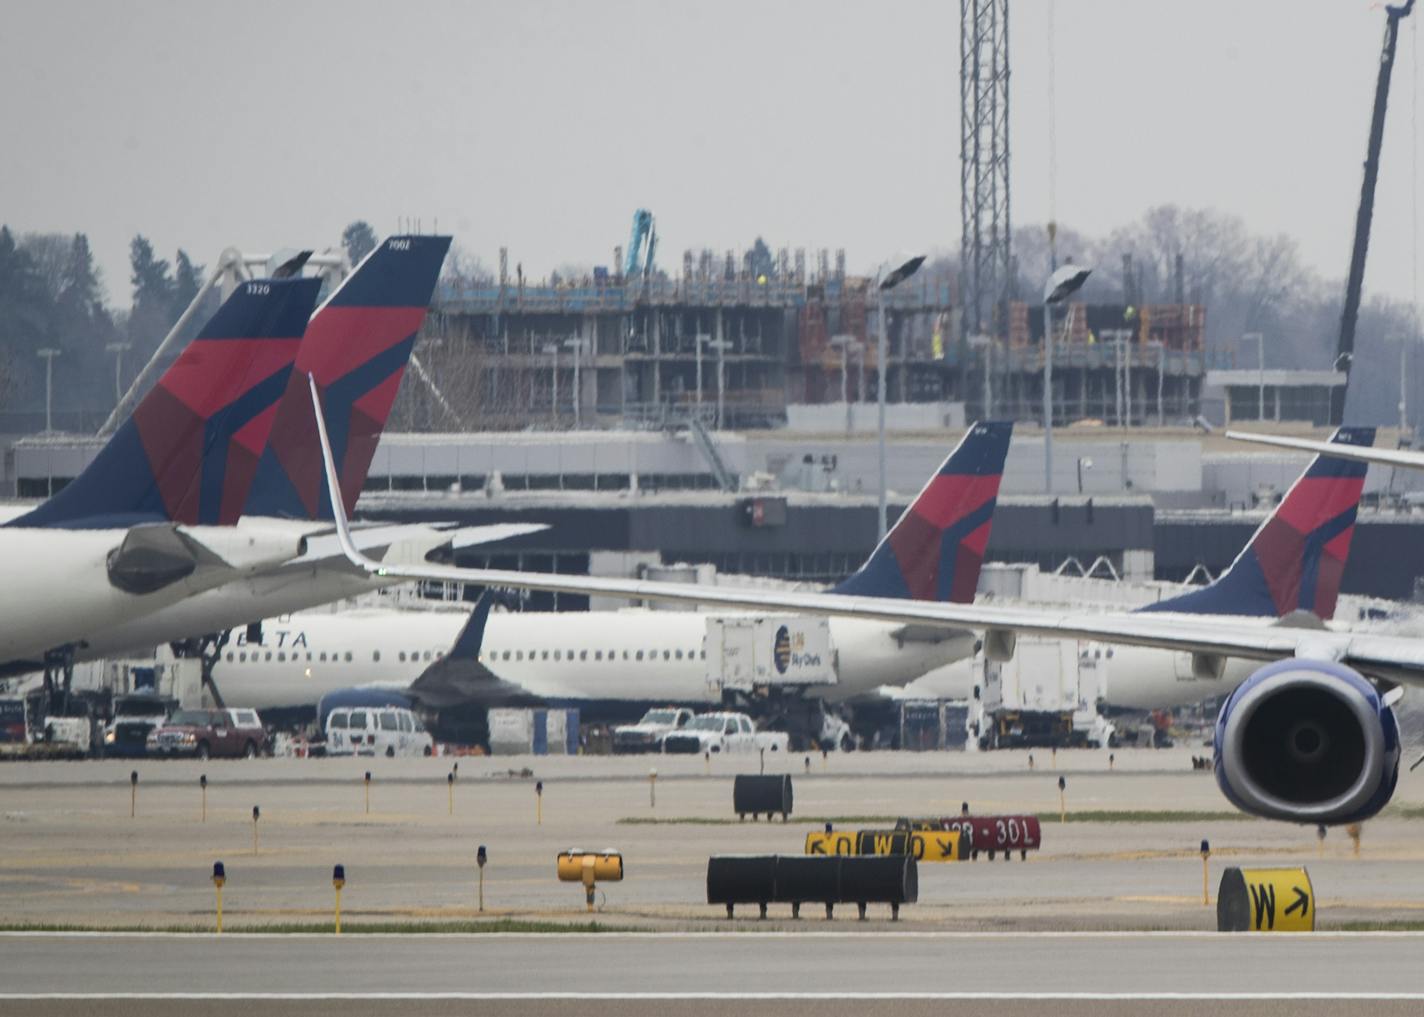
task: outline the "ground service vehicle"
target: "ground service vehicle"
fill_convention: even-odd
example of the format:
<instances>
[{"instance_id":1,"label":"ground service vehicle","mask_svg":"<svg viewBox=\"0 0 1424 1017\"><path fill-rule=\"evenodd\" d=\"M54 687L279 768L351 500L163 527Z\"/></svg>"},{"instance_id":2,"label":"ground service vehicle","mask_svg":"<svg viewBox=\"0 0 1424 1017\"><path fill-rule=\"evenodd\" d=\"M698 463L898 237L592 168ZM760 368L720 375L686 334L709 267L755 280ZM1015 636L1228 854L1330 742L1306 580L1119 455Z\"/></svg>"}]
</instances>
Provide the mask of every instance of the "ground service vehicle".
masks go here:
<instances>
[{"instance_id":1,"label":"ground service vehicle","mask_svg":"<svg viewBox=\"0 0 1424 1017\"><path fill-rule=\"evenodd\" d=\"M155 695L129 695L118 698L114 704L114 717L104 731L103 750L105 755L115 757L142 757L146 752L148 735L165 721L176 704L171 700Z\"/></svg>"},{"instance_id":2,"label":"ground service vehicle","mask_svg":"<svg viewBox=\"0 0 1424 1017\"><path fill-rule=\"evenodd\" d=\"M201 759L213 757L254 757L266 751L268 739L257 712L249 709L213 710L180 710L150 732L146 744L147 754L158 756L191 756Z\"/></svg>"},{"instance_id":3,"label":"ground service vehicle","mask_svg":"<svg viewBox=\"0 0 1424 1017\"><path fill-rule=\"evenodd\" d=\"M616 725L613 729L613 753L618 754L661 752L665 736L684 727L694 716L693 710L687 708L665 707L648 710L637 724Z\"/></svg>"},{"instance_id":4,"label":"ground service vehicle","mask_svg":"<svg viewBox=\"0 0 1424 1017\"><path fill-rule=\"evenodd\" d=\"M337 708L328 715L326 727L327 755L431 756L434 750L433 738L409 709L395 707L380 708Z\"/></svg>"},{"instance_id":5,"label":"ground service vehicle","mask_svg":"<svg viewBox=\"0 0 1424 1017\"><path fill-rule=\"evenodd\" d=\"M755 753L760 751L785 752L789 750L789 736L784 732L763 732L757 730L749 717L742 713L719 712L698 715L681 730L664 737L663 750L667 753L711 754L730 753Z\"/></svg>"}]
</instances>

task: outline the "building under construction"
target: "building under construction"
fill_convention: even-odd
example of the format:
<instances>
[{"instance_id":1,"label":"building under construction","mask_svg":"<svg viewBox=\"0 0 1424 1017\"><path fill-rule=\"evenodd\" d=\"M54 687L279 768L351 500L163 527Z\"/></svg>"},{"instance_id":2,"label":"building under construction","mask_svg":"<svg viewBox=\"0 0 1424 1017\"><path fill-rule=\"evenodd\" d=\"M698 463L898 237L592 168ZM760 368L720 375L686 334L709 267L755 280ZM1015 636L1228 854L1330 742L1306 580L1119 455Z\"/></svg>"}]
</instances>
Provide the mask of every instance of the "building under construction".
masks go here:
<instances>
[{"instance_id":1,"label":"building under construction","mask_svg":"<svg viewBox=\"0 0 1424 1017\"><path fill-rule=\"evenodd\" d=\"M785 425L788 404L874 401L881 294L872 278L846 274L844 252L821 252L809 272L804 251L784 251L760 268L747 256L685 255L681 276L635 270L628 275L597 270L589 278L528 283L520 271L485 285L443 284L420 352L446 403L432 405L426 427L504 429L538 426L661 426L695 417L711 428L754 429ZM964 402L970 414L1041 420L1043 361L1043 310L1011 301L998 339L964 335L956 281L945 272L929 268L885 295L888 346L887 391L891 403ZM1203 364L1204 310L1196 305L1094 306L1075 304L1055 314L1055 415L1059 420L1178 421L1195 415Z\"/></svg>"}]
</instances>

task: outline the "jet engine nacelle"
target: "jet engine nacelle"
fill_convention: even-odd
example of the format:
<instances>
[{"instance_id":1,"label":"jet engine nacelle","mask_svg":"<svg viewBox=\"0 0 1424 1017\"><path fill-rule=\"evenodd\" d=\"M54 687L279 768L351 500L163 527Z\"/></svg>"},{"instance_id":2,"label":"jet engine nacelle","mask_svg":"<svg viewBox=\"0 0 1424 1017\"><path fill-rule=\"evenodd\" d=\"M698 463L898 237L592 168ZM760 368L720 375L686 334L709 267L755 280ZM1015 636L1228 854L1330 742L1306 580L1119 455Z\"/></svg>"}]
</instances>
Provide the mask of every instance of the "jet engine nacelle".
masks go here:
<instances>
[{"instance_id":1,"label":"jet engine nacelle","mask_svg":"<svg viewBox=\"0 0 1424 1017\"><path fill-rule=\"evenodd\" d=\"M1236 689L1223 705L1215 728L1215 774L1222 791L1237 807L1250 814L1279 820L1330 825L1362 821L1379 812L1392 797L1397 781L1401 750L1396 716L1373 685L1352 669L1334 662L1289 659L1262 667Z\"/></svg>"}]
</instances>

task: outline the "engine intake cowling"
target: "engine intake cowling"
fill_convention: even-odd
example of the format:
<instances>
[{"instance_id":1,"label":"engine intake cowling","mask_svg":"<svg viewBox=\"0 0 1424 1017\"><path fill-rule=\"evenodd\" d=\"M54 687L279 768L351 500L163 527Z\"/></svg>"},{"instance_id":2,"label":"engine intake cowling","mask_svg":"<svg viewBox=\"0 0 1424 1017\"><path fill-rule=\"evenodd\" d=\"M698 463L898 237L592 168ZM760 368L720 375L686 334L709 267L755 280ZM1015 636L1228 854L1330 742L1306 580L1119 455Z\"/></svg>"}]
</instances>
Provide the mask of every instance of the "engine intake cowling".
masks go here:
<instances>
[{"instance_id":1,"label":"engine intake cowling","mask_svg":"<svg viewBox=\"0 0 1424 1017\"><path fill-rule=\"evenodd\" d=\"M1265 666L1240 685L1224 703L1215 728L1215 775L1224 794L1243 811L1266 818L1331 825L1361 821L1375 815L1388 802L1396 786L1401 752L1397 720L1374 686L1354 670L1335 662L1289 659Z\"/></svg>"}]
</instances>

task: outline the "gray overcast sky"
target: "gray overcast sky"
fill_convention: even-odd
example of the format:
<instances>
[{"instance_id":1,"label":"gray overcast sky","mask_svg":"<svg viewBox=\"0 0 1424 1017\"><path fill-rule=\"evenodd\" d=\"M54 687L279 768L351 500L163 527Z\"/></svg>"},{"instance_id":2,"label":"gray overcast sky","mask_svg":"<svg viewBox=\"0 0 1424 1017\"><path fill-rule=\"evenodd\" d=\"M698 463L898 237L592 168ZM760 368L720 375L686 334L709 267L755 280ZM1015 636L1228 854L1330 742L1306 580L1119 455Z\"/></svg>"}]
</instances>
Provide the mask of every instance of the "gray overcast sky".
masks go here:
<instances>
[{"instance_id":1,"label":"gray overcast sky","mask_svg":"<svg viewBox=\"0 0 1424 1017\"><path fill-rule=\"evenodd\" d=\"M564 262L609 263L637 206L656 212L664 266L678 266L683 247L743 248L759 233L773 246L847 247L851 269L866 269L890 251L958 248L958 10L955 0L658 3L644 0L456 2L97 2L7 0L0 50L1 219L20 231L87 231L115 303L128 304L127 241L146 233L166 258L180 245L207 265L230 243L250 250L333 245L352 218L394 232L402 215L438 225L493 268L501 244L534 275ZM1064 225L1103 234L1159 203L1214 207L1241 215L1253 230L1297 236L1310 263L1332 279L1345 274L1384 13L1364 0L1062 0L1056 4L1057 214ZM1415 286L1415 27L1424 9L1405 22L1395 80L1366 289L1409 298ZM1048 215L1048 0L1011 3L1014 222L1043 222Z\"/></svg>"}]
</instances>

